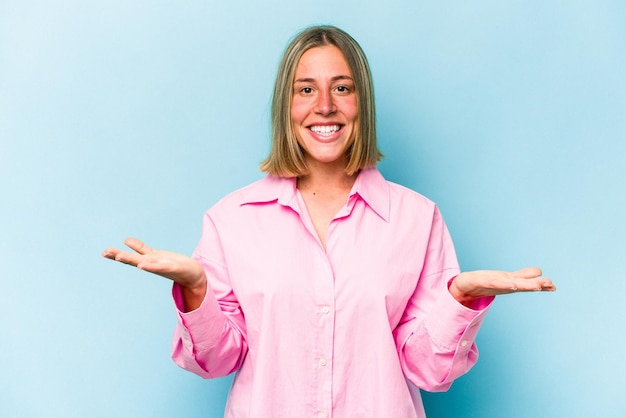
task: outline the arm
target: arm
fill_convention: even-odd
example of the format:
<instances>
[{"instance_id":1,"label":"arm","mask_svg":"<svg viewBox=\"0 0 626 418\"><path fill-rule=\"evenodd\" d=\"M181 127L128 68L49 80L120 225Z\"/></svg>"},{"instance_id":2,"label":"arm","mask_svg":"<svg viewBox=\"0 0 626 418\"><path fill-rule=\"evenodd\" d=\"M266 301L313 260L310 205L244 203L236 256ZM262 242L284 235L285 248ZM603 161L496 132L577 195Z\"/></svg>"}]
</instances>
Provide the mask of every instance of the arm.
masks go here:
<instances>
[{"instance_id":1,"label":"arm","mask_svg":"<svg viewBox=\"0 0 626 418\"><path fill-rule=\"evenodd\" d=\"M203 300L207 290L207 279L204 271L199 263L192 259L183 255L167 251L153 249L136 238L127 238L124 243L136 252L132 253L114 248L108 248L102 253L103 257L136 267L140 269L169 279L178 284L180 289L185 311L190 311L198 308Z\"/></svg>"},{"instance_id":2,"label":"arm","mask_svg":"<svg viewBox=\"0 0 626 418\"><path fill-rule=\"evenodd\" d=\"M550 279L539 278L542 272L534 267L511 273L498 271L480 271L459 273L453 245L447 229L440 213L436 210L434 214L423 269L416 288L408 302L401 321L394 331L394 335L402 368L408 379L417 386L428 391L446 391L454 380L471 369L478 359L478 351L474 341L490 305L496 295L521 291L556 290Z\"/></svg>"},{"instance_id":3,"label":"arm","mask_svg":"<svg viewBox=\"0 0 626 418\"><path fill-rule=\"evenodd\" d=\"M394 337L401 365L405 376L417 387L430 391L446 391L455 379L468 371L475 363L478 355L474 340L482 321L493 298L483 298L476 302L477 309L471 309L459 303L448 290L448 282L460 273L453 244L442 217L435 206L432 218L420 275L415 288L406 305L401 320L394 331Z\"/></svg>"},{"instance_id":4,"label":"arm","mask_svg":"<svg viewBox=\"0 0 626 418\"><path fill-rule=\"evenodd\" d=\"M475 310L459 304L446 289L446 278L452 273L448 270L419 279L438 290L426 298L419 289L413 296L408 304L402 321L394 332L400 360L404 374L413 384L422 389L433 392L448 390L454 380L468 372L478 360L478 354L475 339L491 304L493 298L486 298L476 301Z\"/></svg>"},{"instance_id":5,"label":"arm","mask_svg":"<svg viewBox=\"0 0 626 418\"><path fill-rule=\"evenodd\" d=\"M474 304L474 301L482 297L522 292L547 291L556 291L556 287L550 279L539 277L543 274L539 268L533 267L529 267L513 272L484 270L467 272L463 272L453 279L449 286L449 290L453 297L463 305L470 307Z\"/></svg>"},{"instance_id":6,"label":"arm","mask_svg":"<svg viewBox=\"0 0 626 418\"><path fill-rule=\"evenodd\" d=\"M245 322L237 302L229 288L228 280L225 269L213 259L208 260L197 254L193 258L161 250L154 250L138 240L130 238L125 241L126 245L135 250L136 254L112 248L104 251L103 256L170 279L174 282L173 295L177 310L178 322L174 334L172 349L172 359L181 367L205 378L225 376L239 368L247 350L247 344L245 340ZM222 251L210 222L205 222L202 239L196 252L208 254L200 250L215 251L218 260Z\"/></svg>"}]
</instances>

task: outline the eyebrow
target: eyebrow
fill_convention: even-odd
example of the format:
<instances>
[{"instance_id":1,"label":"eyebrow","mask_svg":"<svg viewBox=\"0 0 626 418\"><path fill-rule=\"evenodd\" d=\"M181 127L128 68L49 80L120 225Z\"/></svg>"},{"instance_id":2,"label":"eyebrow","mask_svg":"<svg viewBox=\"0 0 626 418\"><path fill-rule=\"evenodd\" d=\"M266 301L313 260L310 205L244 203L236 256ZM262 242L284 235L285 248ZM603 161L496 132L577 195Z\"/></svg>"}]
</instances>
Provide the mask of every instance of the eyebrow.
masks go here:
<instances>
[{"instance_id":1,"label":"eyebrow","mask_svg":"<svg viewBox=\"0 0 626 418\"><path fill-rule=\"evenodd\" d=\"M353 81L353 77L346 75L338 75L331 78L331 81L335 82L336 81L345 80L349 80ZM317 81L313 78L299 78L294 81L294 83L309 83Z\"/></svg>"}]
</instances>

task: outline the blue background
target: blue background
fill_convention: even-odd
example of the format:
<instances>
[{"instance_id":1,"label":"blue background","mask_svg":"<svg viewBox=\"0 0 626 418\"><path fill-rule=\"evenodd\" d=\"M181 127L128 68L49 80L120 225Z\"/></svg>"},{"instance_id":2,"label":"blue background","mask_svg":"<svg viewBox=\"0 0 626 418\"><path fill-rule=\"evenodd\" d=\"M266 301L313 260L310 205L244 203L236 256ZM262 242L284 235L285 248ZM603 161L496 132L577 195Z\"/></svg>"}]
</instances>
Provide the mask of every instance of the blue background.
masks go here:
<instances>
[{"instance_id":1,"label":"blue background","mask_svg":"<svg viewBox=\"0 0 626 418\"><path fill-rule=\"evenodd\" d=\"M424 395L429 417L624 417L623 378L626 374L624 326L626 203L626 6L617 0L557 1L362 1L298 3L291 0L262 2L5 0L0 5L0 417L220 417L231 378L205 381L176 367L169 359L170 338L175 322L169 282L100 258L103 248L120 244L126 236L136 236L157 247L190 254L199 238L202 213L221 196L263 176L256 167L269 150L269 99L278 60L289 38L305 26L317 23L337 24L358 39L368 55L375 78L380 145L387 158L379 166L387 178L419 191L439 203L451 230L463 269L514 269L537 264L560 286L556 294L515 295L498 298L479 335L480 362L447 393Z\"/></svg>"}]
</instances>

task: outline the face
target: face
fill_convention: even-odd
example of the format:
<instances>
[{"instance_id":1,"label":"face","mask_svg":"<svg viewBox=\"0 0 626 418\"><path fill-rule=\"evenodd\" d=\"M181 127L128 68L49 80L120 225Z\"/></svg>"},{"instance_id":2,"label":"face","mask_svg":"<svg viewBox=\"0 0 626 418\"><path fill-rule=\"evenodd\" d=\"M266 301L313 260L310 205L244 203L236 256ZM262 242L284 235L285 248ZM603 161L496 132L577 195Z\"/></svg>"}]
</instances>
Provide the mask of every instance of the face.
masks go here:
<instances>
[{"instance_id":1,"label":"face","mask_svg":"<svg viewBox=\"0 0 626 418\"><path fill-rule=\"evenodd\" d=\"M305 159L309 168L317 163L346 165L346 152L353 143L358 115L357 97L351 71L341 51L335 45L310 48L302 56L296 68L291 113L292 121L298 142L305 152Z\"/></svg>"}]
</instances>

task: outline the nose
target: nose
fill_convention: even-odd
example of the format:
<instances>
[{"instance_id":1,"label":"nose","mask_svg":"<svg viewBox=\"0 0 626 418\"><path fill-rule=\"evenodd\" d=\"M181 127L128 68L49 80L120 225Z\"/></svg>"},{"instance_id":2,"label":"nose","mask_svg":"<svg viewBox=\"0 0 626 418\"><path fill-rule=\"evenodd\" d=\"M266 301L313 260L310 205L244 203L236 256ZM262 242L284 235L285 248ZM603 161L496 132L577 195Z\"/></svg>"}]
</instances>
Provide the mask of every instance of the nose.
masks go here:
<instances>
[{"instance_id":1,"label":"nose","mask_svg":"<svg viewBox=\"0 0 626 418\"><path fill-rule=\"evenodd\" d=\"M329 115L335 112L336 108L335 105L334 100L330 91L326 90L320 90L317 99L315 106L315 112L321 115Z\"/></svg>"}]
</instances>

